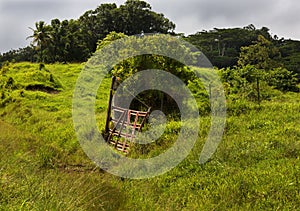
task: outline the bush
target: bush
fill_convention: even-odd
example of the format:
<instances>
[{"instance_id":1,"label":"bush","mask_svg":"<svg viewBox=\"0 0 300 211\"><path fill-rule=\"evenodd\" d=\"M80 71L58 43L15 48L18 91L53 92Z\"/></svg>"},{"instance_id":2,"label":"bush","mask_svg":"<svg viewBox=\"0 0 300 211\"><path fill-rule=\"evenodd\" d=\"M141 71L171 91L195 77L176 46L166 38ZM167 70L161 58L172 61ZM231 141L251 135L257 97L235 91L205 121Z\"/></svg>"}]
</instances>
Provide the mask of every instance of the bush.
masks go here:
<instances>
[{"instance_id":1,"label":"bush","mask_svg":"<svg viewBox=\"0 0 300 211\"><path fill-rule=\"evenodd\" d=\"M271 70L267 71L257 69L251 65L246 65L248 66L222 69L219 72L222 81L223 81L226 93L229 95L234 95L251 100L255 100L258 99L258 90L260 93L260 100L269 100L277 94L279 93L275 90L284 91L289 91L298 92L297 81L296 75L284 68L275 68Z\"/></svg>"},{"instance_id":2,"label":"bush","mask_svg":"<svg viewBox=\"0 0 300 211\"><path fill-rule=\"evenodd\" d=\"M275 68L269 72L268 79L269 84L279 90L284 91L288 91L299 92L299 88L297 86L297 76L298 75L294 74L285 68L280 68Z\"/></svg>"}]
</instances>

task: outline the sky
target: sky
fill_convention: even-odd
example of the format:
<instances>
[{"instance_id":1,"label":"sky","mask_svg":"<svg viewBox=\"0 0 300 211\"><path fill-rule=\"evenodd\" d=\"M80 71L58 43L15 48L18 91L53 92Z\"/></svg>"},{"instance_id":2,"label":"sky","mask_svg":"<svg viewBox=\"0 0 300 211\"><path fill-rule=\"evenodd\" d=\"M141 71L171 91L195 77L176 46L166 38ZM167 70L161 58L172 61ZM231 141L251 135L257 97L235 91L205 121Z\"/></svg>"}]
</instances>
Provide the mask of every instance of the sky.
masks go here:
<instances>
[{"instance_id":1,"label":"sky","mask_svg":"<svg viewBox=\"0 0 300 211\"><path fill-rule=\"evenodd\" d=\"M214 28L222 28L243 27L253 23L256 28L267 27L271 30L272 36L276 35L281 38L300 40L300 2L297 0L183 0L146 0L151 6L153 11L164 14L170 20L176 24L176 32L188 35L204 30L210 30ZM10 50L28 46L30 43L30 39L25 39L33 33L28 27L34 28L34 23L42 20L49 24L51 20L57 18L61 20L68 19L78 19L86 10L94 10L99 5L105 3L116 3L117 5L124 4L125 0L0 0L0 54Z\"/></svg>"}]
</instances>

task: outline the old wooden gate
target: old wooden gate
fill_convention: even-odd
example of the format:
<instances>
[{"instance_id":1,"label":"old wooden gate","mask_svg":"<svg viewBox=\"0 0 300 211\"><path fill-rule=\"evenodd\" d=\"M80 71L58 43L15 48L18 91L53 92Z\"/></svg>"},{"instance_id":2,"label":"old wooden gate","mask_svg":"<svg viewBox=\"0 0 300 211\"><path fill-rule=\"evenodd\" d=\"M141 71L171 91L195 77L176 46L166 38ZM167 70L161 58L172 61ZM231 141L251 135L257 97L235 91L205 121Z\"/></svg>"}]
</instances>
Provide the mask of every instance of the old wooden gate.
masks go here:
<instances>
[{"instance_id":1,"label":"old wooden gate","mask_svg":"<svg viewBox=\"0 0 300 211\"><path fill-rule=\"evenodd\" d=\"M107 143L113 146L116 150L121 151L125 153L129 153L130 145L136 137L137 133L141 131L149 115L151 108L146 111L139 111L127 109L112 105L112 101L113 93L116 81L116 77L113 77L110 92L107 115L105 130L105 138ZM112 116L111 114L115 114Z\"/></svg>"}]
</instances>

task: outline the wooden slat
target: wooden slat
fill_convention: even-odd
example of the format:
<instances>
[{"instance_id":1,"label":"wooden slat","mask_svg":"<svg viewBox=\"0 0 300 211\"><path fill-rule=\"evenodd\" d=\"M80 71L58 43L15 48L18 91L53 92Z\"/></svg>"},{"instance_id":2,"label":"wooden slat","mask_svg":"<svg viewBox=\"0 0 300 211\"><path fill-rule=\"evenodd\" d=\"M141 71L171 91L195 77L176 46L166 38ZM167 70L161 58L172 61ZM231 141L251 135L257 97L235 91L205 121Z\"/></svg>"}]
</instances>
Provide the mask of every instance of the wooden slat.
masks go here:
<instances>
[{"instance_id":1,"label":"wooden slat","mask_svg":"<svg viewBox=\"0 0 300 211\"><path fill-rule=\"evenodd\" d=\"M140 132L145 122L146 117L148 116L150 112L150 107L147 112L131 110L115 106L112 106L113 113L114 112L119 112L118 117L119 115L119 119L115 119L111 118L110 120L114 125L113 129L109 129L109 135L107 141L110 144L114 146L114 148L125 153L128 153L129 151L130 146L128 142L134 141L133 140L136 136L135 137L136 132ZM120 141L120 137L124 138L125 140ZM132 117L133 118L134 118L133 122L131 122ZM141 123L137 123L140 119Z\"/></svg>"},{"instance_id":2,"label":"wooden slat","mask_svg":"<svg viewBox=\"0 0 300 211\"><path fill-rule=\"evenodd\" d=\"M134 123L129 123L129 125L127 121L125 121L126 126L133 127L134 125ZM114 122L112 123L117 124L118 121L114 119L112 119L111 122ZM136 127L141 127L141 124L138 124L137 122Z\"/></svg>"},{"instance_id":3,"label":"wooden slat","mask_svg":"<svg viewBox=\"0 0 300 211\"><path fill-rule=\"evenodd\" d=\"M135 138L135 135L132 136L132 135L126 133L122 133L121 131L121 133L115 132L111 134L114 134L112 135L119 136L125 138L131 138L131 137Z\"/></svg>"},{"instance_id":4,"label":"wooden slat","mask_svg":"<svg viewBox=\"0 0 300 211\"><path fill-rule=\"evenodd\" d=\"M122 107L112 106L112 109L117 111L122 112L129 111L134 114L139 113L140 115L138 116L144 116L148 114L148 112L134 110L121 108Z\"/></svg>"}]
</instances>

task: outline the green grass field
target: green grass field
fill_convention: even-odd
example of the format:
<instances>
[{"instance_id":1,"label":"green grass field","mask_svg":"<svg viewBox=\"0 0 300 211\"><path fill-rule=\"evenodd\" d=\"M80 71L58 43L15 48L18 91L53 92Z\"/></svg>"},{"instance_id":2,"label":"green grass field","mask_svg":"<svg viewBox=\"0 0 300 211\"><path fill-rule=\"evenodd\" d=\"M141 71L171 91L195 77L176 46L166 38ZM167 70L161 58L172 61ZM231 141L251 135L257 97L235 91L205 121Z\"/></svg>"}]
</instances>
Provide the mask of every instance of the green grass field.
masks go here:
<instances>
[{"instance_id":1,"label":"green grass field","mask_svg":"<svg viewBox=\"0 0 300 211\"><path fill-rule=\"evenodd\" d=\"M198 163L200 153L206 138L210 125L210 116L201 117L199 137L190 155L174 169L160 176L142 180L123 179L109 174L98 168L85 154L77 141L73 127L72 112L72 100L75 83L84 64L51 64L40 70L38 64L18 63L2 67L0 78L0 141L1 158L0 163L0 210L226 210L298 210L300 205L300 93L277 93L268 101L263 101L260 106L245 100L228 100L228 115L223 140L210 161L202 165ZM110 81L109 77L103 81L98 93L95 110L99 128L104 127ZM164 140L172 139L172 130L164 135ZM156 155L154 147L151 155Z\"/></svg>"}]
</instances>

